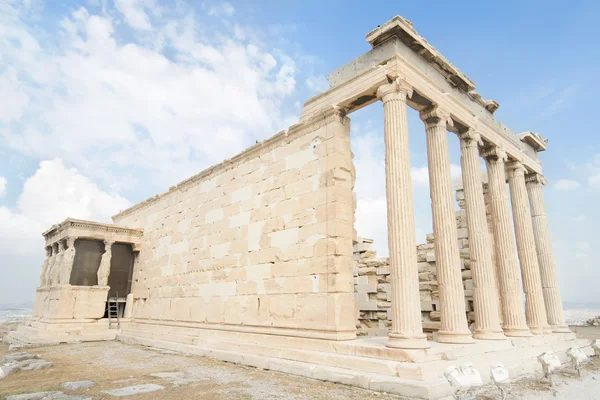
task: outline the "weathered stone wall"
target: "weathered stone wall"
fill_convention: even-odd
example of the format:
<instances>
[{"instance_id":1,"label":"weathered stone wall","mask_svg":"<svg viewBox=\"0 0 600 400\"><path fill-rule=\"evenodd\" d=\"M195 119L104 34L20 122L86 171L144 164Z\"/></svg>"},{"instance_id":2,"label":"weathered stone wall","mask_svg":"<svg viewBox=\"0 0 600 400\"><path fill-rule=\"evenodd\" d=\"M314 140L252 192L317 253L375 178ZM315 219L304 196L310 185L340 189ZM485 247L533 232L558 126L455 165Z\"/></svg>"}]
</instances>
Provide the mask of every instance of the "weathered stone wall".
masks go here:
<instances>
[{"instance_id":1,"label":"weathered stone wall","mask_svg":"<svg viewBox=\"0 0 600 400\"><path fill-rule=\"evenodd\" d=\"M349 120L333 110L282 132L234 157L195 176L163 193L113 217L116 224L144 229L143 243L134 268L132 291L134 295L133 318L139 322L202 324L221 329L236 329L301 336L346 339L355 337L355 306L352 269L352 248L354 212L353 189L355 177L350 147Z\"/></svg>"},{"instance_id":2,"label":"weathered stone wall","mask_svg":"<svg viewBox=\"0 0 600 400\"><path fill-rule=\"evenodd\" d=\"M81 286L59 285L55 286L40 287L36 291L36 297L32 314L35 319L98 319L103 317L105 309L106 300L109 288L106 286Z\"/></svg>"},{"instance_id":3,"label":"weathered stone wall","mask_svg":"<svg viewBox=\"0 0 600 400\"><path fill-rule=\"evenodd\" d=\"M371 247L373 241L369 239L357 238L354 247L354 262L355 289L358 309L357 335L362 336L385 336L391 326L391 292L389 258L378 258ZM417 255L422 318L424 330L431 340L433 332L440 329L440 308L433 234L427 234L426 243L417 245ZM455 213L457 226L458 242L463 282L465 293L465 308L470 325L474 322L472 288L471 261L469 255L469 244L467 226L467 222L462 185L459 181L456 186L456 199L460 209ZM483 183L483 187L486 203L486 213L490 219L489 203L487 195L487 183ZM492 236L489 243L493 243Z\"/></svg>"}]
</instances>

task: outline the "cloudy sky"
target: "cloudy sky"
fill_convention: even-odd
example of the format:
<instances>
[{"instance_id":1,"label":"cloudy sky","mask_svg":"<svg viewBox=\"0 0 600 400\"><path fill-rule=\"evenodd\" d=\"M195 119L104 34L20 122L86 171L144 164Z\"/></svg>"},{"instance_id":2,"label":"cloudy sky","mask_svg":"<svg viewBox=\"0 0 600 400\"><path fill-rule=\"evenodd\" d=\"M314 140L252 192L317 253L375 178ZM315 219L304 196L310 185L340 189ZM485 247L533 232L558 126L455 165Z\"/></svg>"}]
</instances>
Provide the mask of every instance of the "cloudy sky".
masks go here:
<instances>
[{"instance_id":1,"label":"cloudy sky","mask_svg":"<svg viewBox=\"0 0 600 400\"><path fill-rule=\"evenodd\" d=\"M218 2L138 0L86 0L78 1L0 0L0 303L32 300L44 254L41 233L53 224L70 217L110 222L110 216L297 122L304 101L327 88L326 74L370 49L363 35L398 13L414 22L416 29L474 81L483 97L496 99L501 106L495 115L517 132L533 130L550 139L549 150L541 155L549 184L545 193L565 301L597 301L600 275L596 250L600 245L596 229L600 222L596 205L600 199L600 145L597 132L598 54L597 46L599 5L595 1L465 2L459 7L449 4L424 7L420 1L385 2L311 1ZM359 235L374 238L379 255L387 255L382 123L381 103L352 114L352 143L357 171L357 228ZM418 242L431 228L424 129L415 111L409 110L409 122ZM458 140L449 133L453 177L460 177Z\"/></svg>"}]
</instances>

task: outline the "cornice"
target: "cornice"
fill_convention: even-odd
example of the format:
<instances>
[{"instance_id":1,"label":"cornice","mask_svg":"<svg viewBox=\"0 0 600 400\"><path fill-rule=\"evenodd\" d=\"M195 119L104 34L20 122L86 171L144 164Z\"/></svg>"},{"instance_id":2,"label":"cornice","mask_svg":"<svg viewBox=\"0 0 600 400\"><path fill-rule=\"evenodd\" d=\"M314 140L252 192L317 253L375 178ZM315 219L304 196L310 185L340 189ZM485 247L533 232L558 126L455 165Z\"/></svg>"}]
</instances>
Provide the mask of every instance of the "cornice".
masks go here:
<instances>
[{"instance_id":1,"label":"cornice","mask_svg":"<svg viewBox=\"0 0 600 400\"><path fill-rule=\"evenodd\" d=\"M143 230L124 227L109 224L105 224L92 221L88 221L69 218L57 225L53 225L50 229L43 233L44 238L48 241L53 241L53 239L58 237L64 232L72 228L77 229L81 229L91 231L121 234L141 238L143 235Z\"/></svg>"}]
</instances>

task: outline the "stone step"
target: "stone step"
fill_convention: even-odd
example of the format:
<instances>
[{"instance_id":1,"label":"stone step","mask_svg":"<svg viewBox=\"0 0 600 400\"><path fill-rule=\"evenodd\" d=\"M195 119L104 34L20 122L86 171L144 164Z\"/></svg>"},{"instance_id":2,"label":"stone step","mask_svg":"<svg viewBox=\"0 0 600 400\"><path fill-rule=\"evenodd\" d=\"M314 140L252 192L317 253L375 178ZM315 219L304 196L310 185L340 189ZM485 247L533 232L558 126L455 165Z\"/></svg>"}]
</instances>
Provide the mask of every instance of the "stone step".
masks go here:
<instances>
[{"instance_id":1,"label":"stone step","mask_svg":"<svg viewBox=\"0 0 600 400\"><path fill-rule=\"evenodd\" d=\"M378 391L383 391L409 397L413 397L429 399L436 399L451 395L452 391L446 380L441 378L428 381L427 382L349 369L293 360L277 358L262 354L251 354L241 351L231 351L220 349L207 348L202 346L171 342L155 338L141 337L130 335L130 329L118 338L125 343L149 346L190 354L212 357L225 361L257 367L315 379L341 383Z\"/></svg>"},{"instance_id":2,"label":"stone step","mask_svg":"<svg viewBox=\"0 0 600 400\"><path fill-rule=\"evenodd\" d=\"M169 340L175 341L179 343L237 353L241 353L260 354L269 357L330 366L390 376L397 376L399 362L365 357L360 357L329 352L321 352L262 344L256 344L245 342L234 342L211 338L193 338L193 344L188 340L182 341L178 341L175 336L169 336ZM118 338L129 337L159 339L164 336L141 331L140 330L126 329Z\"/></svg>"}]
</instances>

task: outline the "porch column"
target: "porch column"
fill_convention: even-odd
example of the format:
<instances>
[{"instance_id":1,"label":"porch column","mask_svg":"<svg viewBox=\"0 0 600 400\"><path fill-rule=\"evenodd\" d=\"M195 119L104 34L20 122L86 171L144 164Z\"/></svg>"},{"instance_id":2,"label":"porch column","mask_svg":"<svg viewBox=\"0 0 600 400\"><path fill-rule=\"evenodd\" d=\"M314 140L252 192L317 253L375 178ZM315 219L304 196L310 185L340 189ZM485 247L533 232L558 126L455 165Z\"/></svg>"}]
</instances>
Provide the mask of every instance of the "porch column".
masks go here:
<instances>
[{"instance_id":1,"label":"porch column","mask_svg":"<svg viewBox=\"0 0 600 400\"><path fill-rule=\"evenodd\" d=\"M67 237L66 242L66 249L63 256L61 268L59 273L58 283L66 285L70 284L70 279L76 250L75 249L75 237Z\"/></svg>"},{"instance_id":2,"label":"porch column","mask_svg":"<svg viewBox=\"0 0 600 400\"><path fill-rule=\"evenodd\" d=\"M112 255L112 246L114 243L114 241L104 240L105 247L105 251L102 256L100 264L97 275L98 279L98 286L108 286L108 280L110 272L110 268Z\"/></svg>"},{"instance_id":3,"label":"porch column","mask_svg":"<svg viewBox=\"0 0 600 400\"><path fill-rule=\"evenodd\" d=\"M56 254L51 270L49 272L49 285L55 285L60 284L59 278L61 273L62 261L64 254L64 247L62 243L62 239L55 243L55 246L54 250Z\"/></svg>"},{"instance_id":4,"label":"porch column","mask_svg":"<svg viewBox=\"0 0 600 400\"><path fill-rule=\"evenodd\" d=\"M412 94L412 88L403 80L397 79L391 83L378 87L377 96L383 102L384 114L384 129L386 160L386 188L389 250L392 293L392 328L388 335L387 346L397 348L425 348L429 347L422 329L416 247L416 237L410 169L410 160L406 111L406 97Z\"/></svg>"},{"instance_id":5,"label":"porch column","mask_svg":"<svg viewBox=\"0 0 600 400\"><path fill-rule=\"evenodd\" d=\"M420 117L425 123L427 142L429 175L435 245L435 251L441 313L441 328L437 333L437 341L444 343L470 343L474 342L467 324L463 282L461 272L453 197L452 180L451 176L446 124L451 123L450 116L435 106L431 106L420 112Z\"/></svg>"},{"instance_id":6,"label":"porch column","mask_svg":"<svg viewBox=\"0 0 600 400\"><path fill-rule=\"evenodd\" d=\"M525 180L531 209L533 229L538 261L540 270L542 289L548 321L551 327L553 332L569 333L570 331L564 319L564 315L558 280L555 260L553 252L548 222L543 194L543 186L547 183L544 177L539 174L534 173L526 175Z\"/></svg>"},{"instance_id":7,"label":"porch column","mask_svg":"<svg viewBox=\"0 0 600 400\"><path fill-rule=\"evenodd\" d=\"M465 201L471 265L471 269L473 276L473 292L475 319L475 327L473 336L475 339L494 340L506 339L500 324L495 274L490 249L483 193L479 159L479 150L478 146L482 143L480 135L472 130L468 131L459 135L462 155L461 159L462 175Z\"/></svg>"},{"instance_id":8,"label":"porch column","mask_svg":"<svg viewBox=\"0 0 600 400\"><path fill-rule=\"evenodd\" d=\"M550 325L548 325L542 290L540 273L536 250L530 207L524 178L525 168L520 162L516 161L507 165L515 231L517 246L526 301L526 314L527 324L533 334L544 334L551 333Z\"/></svg>"},{"instance_id":9,"label":"porch column","mask_svg":"<svg viewBox=\"0 0 600 400\"><path fill-rule=\"evenodd\" d=\"M48 268L50 264L52 253L52 246L47 246L46 248L45 246L46 256L41 270L40 277L40 287L46 286L47 282L47 276L46 278Z\"/></svg>"},{"instance_id":10,"label":"porch column","mask_svg":"<svg viewBox=\"0 0 600 400\"><path fill-rule=\"evenodd\" d=\"M498 273L502 314L502 327L506 336L515 337L525 337L532 335L527 325L522 300L522 289L518 262L516 256L516 250L514 244L514 235L511 224L510 209L507 192L505 170L506 152L494 146L483 151L488 173L488 187L494 233L495 257Z\"/></svg>"}]
</instances>

